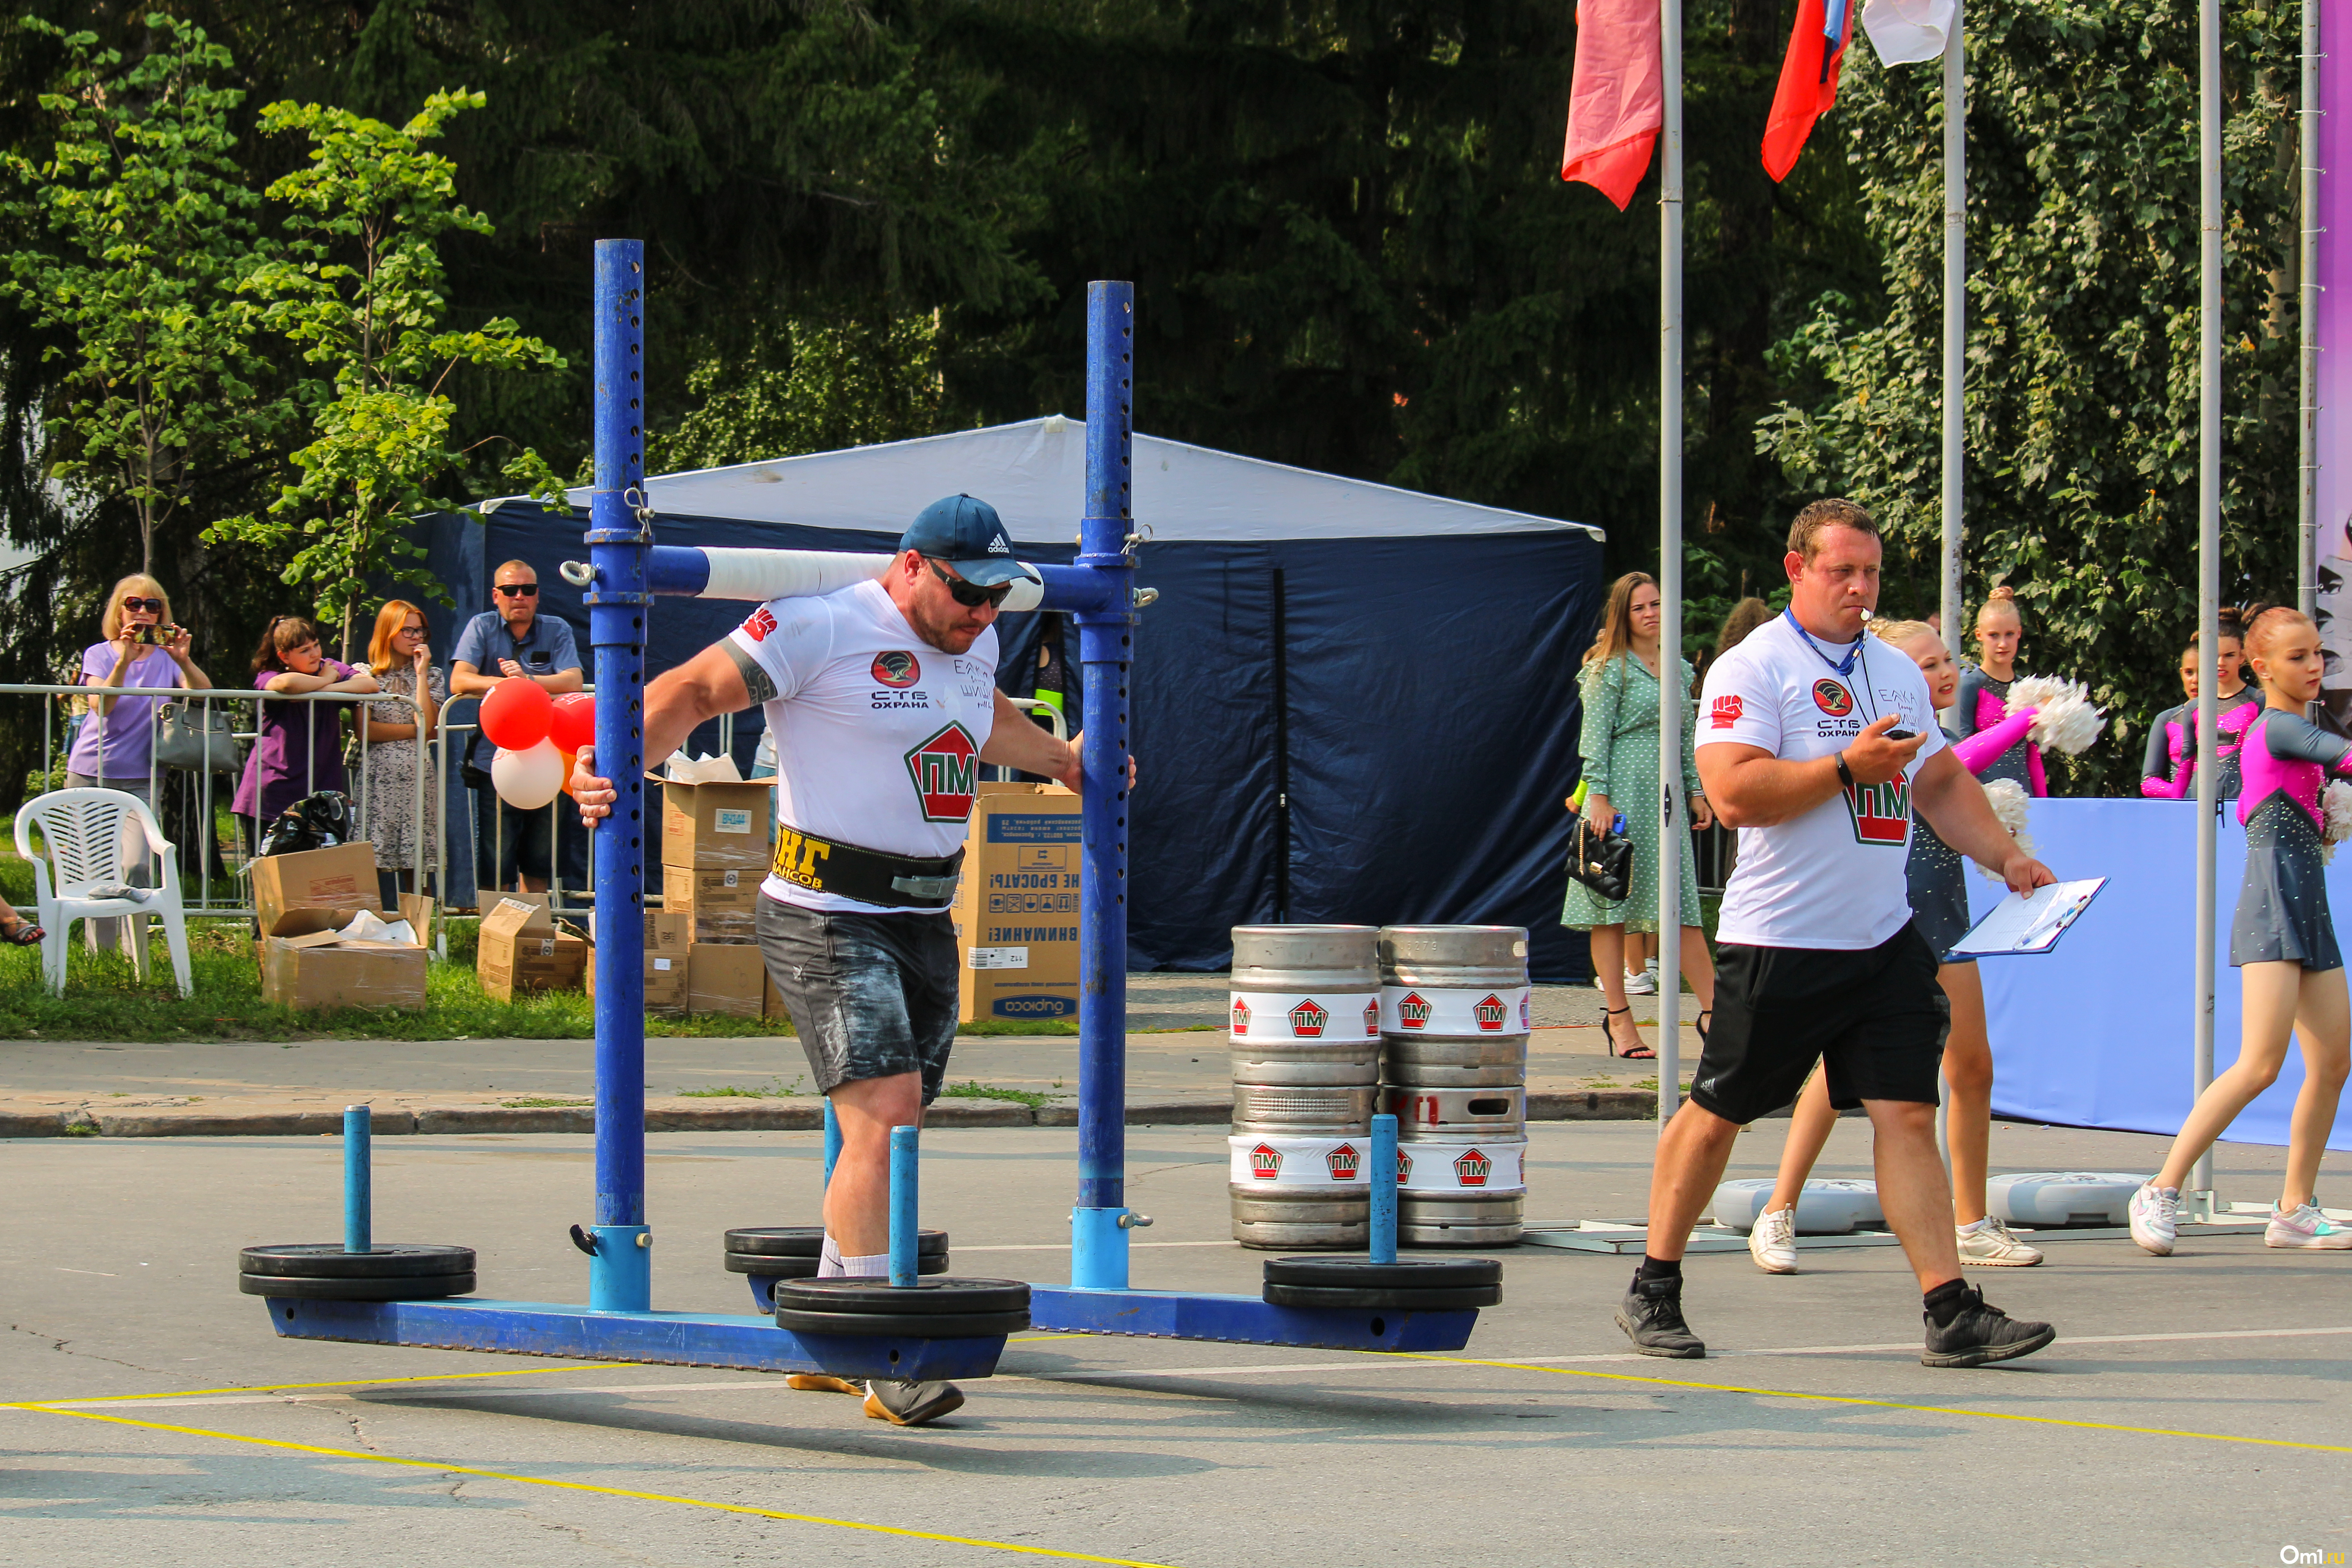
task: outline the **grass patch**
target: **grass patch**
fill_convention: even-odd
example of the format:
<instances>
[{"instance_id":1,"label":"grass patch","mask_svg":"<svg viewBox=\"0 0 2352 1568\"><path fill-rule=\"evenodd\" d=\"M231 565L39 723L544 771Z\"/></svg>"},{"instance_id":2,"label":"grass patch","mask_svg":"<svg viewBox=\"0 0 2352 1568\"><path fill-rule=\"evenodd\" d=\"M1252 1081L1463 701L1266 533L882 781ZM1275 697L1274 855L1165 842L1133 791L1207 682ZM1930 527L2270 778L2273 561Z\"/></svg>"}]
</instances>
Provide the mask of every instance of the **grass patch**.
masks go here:
<instances>
[{"instance_id":1,"label":"grass patch","mask_svg":"<svg viewBox=\"0 0 2352 1568\"><path fill-rule=\"evenodd\" d=\"M959 1036L978 1037L1030 1037L1053 1036L1076 1037L1079 1032L1076 1022L1066 1019L1045 1019L1029 1022L1000 1019L982 1019L960 1023L956 1031Z\"/></svg>"},{"instance_id":2,"label":"grass patch","mask_svg":"<svg viewBox=\"0 0 2352 1568\"><path fill-rule=\"evenodd\" d=\"M771 1080L771 1086L747 1087L725 1085L698 1089L678 1089L677 1096L686 1098L791 1098L798 1096L804 1078L798 1075L790 1086L783 1086L780 1078Z\"/></svg>"},{"instance_id":3,"label":"grass patch","mask_svg":"<svg viewBox=\"0 0 2352 1568\"><path fill-rule=\"evenodd\" d=\"M512 1109L577 1108L593 1106L593 1099L549 1097L528 1097L498 1101L502 1108Z\"/></svg>"},{"instance_id":4,"label":"grass patch","mask_svg":"<svg viewBox=\"0 0 2352 1568\"><path fill-rule=\"evenodd\" d=\"M1008 1089L968 1080L962 1084L947 1086L940 1090L941 1097L997 1100L1017 1102L1034 1109L1052 1103L1055 1097L1043 1092Z\"/></svg>"}]
</instances>

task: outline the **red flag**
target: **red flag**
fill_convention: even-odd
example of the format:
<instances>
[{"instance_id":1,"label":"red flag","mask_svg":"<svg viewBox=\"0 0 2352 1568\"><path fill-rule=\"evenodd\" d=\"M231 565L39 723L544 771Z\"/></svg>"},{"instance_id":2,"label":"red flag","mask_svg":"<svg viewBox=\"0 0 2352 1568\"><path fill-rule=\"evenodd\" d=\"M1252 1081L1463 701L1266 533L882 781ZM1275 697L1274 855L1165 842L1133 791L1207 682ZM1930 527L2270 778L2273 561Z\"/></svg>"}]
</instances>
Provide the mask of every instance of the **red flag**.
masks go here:
<instances>
[{"instance_id":1,"label":"red flag","mask_svg":"<svg viewBox=\"0 0 2352 1568\"><path fill-rule=\"evenodd\" d=\"M1571 101L1561 172L1562 180L1590 183L1622 211L1647 170L1663 121L1660 14L1657 0L1583 0L1579 9Z\"/></svg>"},{"instance_id":2,"label":"red flag","mask_svg":"<svg viewBox=\"0 0 2352 1568\"><path fill-rule=\"evenodd\" d=\"M1762 142L1762 163L1775 182L1784 179L1796 162L1816 119L1834 105L1840 68L1850 29L1850 7L1844 0L1800 0L1796 19Z\"/></svg>"}]
</instances>

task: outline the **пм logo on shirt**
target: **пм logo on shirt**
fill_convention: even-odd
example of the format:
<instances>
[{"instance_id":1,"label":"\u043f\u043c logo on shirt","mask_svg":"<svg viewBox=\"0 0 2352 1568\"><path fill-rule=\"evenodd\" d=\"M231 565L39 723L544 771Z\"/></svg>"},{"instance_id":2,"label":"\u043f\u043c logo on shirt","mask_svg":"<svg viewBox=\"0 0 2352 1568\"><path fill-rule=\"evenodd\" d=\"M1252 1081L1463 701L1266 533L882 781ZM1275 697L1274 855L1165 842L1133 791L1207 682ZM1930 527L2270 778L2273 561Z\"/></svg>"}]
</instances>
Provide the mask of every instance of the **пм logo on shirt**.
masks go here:
<instances>
[{"instance_id":1,"label":"\u043f\u043c logo on shirt","mask_svg":"<svg viewBox=\"0 0 2352 1568\"><path fill-rule=\"evenodd\" d=\"M961 724L951 723L904 755L926 821L964 823L970 818L975 789L979 749Z\"/></svg>"},{"instance_id":2,"label":"\u043f\u043c logo on shirt","mask_svg":"<svg viewBox=\"0 0 2352 1568\"><path fill-rule=\"evenodd\" d=\"M1882 784L1849 785L1843 792L1858 844L1902 848L1906 846L1911 816L1908 780L1900 778Z\"/></svg>"}]
</instances>

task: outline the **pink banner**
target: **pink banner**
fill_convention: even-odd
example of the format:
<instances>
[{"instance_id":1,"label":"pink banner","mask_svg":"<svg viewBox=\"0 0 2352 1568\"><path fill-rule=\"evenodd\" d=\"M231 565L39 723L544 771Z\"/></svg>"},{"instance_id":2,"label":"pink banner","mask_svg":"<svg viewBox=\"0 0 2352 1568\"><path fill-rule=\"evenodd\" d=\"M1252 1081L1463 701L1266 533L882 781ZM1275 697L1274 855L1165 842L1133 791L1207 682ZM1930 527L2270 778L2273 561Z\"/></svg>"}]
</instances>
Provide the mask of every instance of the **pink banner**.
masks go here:
<instances>
[{"instance_id":1,"label":"pink banner","mask_svg":"<svg viewBox=\"0 0 2352 1568\"><path fill-rule=\"evenodd\" d=\"M2318 349L2315 395L2318 405L2316 502L2319 617L2326 658L2324 697L2330 710L2340 718L2352 714L2352 0L2320 0L2320 26L2317 210L2306 219L2317 226L2314 331ZM2338 67L2326 52L2339 45L2346 63Z\"/></svg>"}]
</instances>

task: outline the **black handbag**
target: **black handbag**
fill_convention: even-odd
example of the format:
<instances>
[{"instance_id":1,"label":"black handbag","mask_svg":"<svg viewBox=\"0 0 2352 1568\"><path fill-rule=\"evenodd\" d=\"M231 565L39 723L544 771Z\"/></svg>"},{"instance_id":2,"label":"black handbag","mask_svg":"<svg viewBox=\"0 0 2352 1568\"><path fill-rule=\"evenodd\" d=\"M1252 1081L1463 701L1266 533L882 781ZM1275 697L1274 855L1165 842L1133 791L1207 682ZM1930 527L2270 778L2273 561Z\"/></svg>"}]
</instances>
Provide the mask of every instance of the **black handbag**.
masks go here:
<instances>
[{"instance_id":1,"label":"black handbag","mask_svg":"<svg viewBox=\"0 0 2352 1568\"><path fill-rule=\"evenodd\" d=\"M1571 839L1567 870L1570 878L1607 901L1615 902L1624 900L1630 890L1634 847L1630 836L1605 829L1596 830L1580 815Z\"/></svg>"},{"instance_id":2,"label":"black handbag","mask_svg":"<svg viewBox=\"0 0 2352 1568\"><path fill-rule=\"evenodd\" d=\"M158 767L194 772L236 773L242 769L245 746L236 738L233 715L212 703L185 700L164 703L152 751Z\"/></svg>"}]
</instances>

